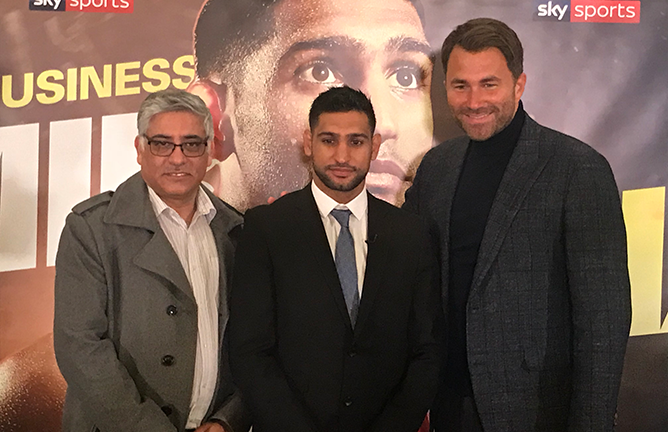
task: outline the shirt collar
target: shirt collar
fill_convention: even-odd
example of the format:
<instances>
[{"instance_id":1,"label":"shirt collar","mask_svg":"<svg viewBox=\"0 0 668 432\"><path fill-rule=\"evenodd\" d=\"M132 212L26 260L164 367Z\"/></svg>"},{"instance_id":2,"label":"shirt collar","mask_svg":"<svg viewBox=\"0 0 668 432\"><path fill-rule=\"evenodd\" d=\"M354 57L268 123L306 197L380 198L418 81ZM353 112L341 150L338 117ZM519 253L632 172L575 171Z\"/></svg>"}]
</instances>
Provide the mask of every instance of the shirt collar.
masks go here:
<instances>
[{"instance_id":1,"label":"shirt collar","mask_svg":"<svg viewBox=\"0 0 668 432\"><path fill-rule=\"evenodd\" d=\"M337 208L342 209L346 208L350 210L353 216L355 216L359 221L366 214L368 206L368 199L365 188L354 198L346 204L341 204L330 197L317 186L313 180L311 183L311 190L322 218L327 217L333 209Z\"/></svg>"},{"instance_id":2,"label":"shirt collar","mask_svg":"<svg viewBox=\"0 0 668 432\"><path fill-rule=\"evenodd\" d=\"M199 187L196 199L196 209L192 220L194 221L200 215L204 216L209 224L216 214L216 210L211 200L201 187ZM176 211L167 205L151 187L147 183L147 186L151 203L156 216L159 216L166 212L177 215Z\"/></svg>"}]
</instances>

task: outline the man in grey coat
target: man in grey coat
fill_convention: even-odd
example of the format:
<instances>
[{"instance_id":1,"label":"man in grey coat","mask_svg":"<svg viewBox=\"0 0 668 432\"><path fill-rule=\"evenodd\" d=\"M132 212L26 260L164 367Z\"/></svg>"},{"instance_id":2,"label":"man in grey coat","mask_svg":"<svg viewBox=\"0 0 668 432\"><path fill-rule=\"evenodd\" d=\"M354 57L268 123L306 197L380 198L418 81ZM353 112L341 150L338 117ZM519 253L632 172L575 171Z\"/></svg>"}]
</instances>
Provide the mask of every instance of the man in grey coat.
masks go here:
<instances>
[{"instance_id":1,"label":"man in grey coat","mask_svg":"<svg viewBox=\"0 0 668 432\"><path fill-rule=\"evenodd\" d=\"M184 91L166 90L151 95L143 102L138 114L137 158L142 170L120 185L116 191L97 195L75 206L68 217L60 242L56 262L54 342L58 365L68 385L63 418L63 431L153 431L242 432L249 429L249 421L238 392L231 382L223 341L228 315L228 284L235 247L235 232L242 222L242 216L200 185L210 160L209 148L213 135L211 115L201 99Z\"/></svg>"},{"instance_id":2,"label":"man in grey coat","mask_svg":"<svg viewBox=\"0 0 668 432\"><path fill-rule=\"evenodd\" d=\"M612 431L630 321L630 297L625 232L618 192L610 167L604 157L581 141L537 124L524 111L520 101L525 85L522 44L513 30L493 19L474 19L456 28L445 40L442 51L447 97L452 113L467 135L444 143L429 151L419 167L413 186L407 191L405 207L427 220L440 263L443 307L447 317L446 350L439 393L431 411L432 429L439 431Z\"/></svg>"}]
</instances>

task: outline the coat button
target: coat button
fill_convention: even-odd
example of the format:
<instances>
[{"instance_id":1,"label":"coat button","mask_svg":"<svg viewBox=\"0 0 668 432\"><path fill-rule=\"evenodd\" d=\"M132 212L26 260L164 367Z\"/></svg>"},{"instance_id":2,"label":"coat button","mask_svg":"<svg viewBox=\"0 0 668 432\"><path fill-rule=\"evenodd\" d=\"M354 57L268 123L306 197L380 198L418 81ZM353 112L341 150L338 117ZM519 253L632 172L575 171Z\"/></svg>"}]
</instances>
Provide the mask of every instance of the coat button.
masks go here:
<instances>
[{"instance_id":1,"label":"coat button","mask_svg":"<svg viewBox=\"0 0 668 432\"><path fill-rule=\"evenodd\" d=\"M171 366L175 363L175 359L173 356L169 355L166 355L161 358L161 364L164 366Z\"/></svg>"},{"instance_id":2,"label":"coat button","mask_svg":"<svg viewBox=\"0 0 668 432\"><path fill-rule=\"evenodd\" d=\"M167 315L172 316L173 316L177 315L178 311L178 309L177 307L173 305L169 305L166 309L166 311Z\"/></svg>"},{"instance_id":3,"label":"coat button","mask_svg":"<svg viewBox=\"0 0 668 432\"><path fill-rule=\"evenodd\" d=\"M349 357L352 358L356 356L357 354L358 353L354 350L351 350L348 354Z\"/></svg>"},{"instance_id":4,"label":"coat button","mask_svg":"<svg viewBox=\"0 0 668 432\"><path fill-rule=\"evenodd\" d=\"M347 398L344 402L344 404L346 407L350 407L351 406L353 402L351 398Z\"/></svg>"}]
</instances>

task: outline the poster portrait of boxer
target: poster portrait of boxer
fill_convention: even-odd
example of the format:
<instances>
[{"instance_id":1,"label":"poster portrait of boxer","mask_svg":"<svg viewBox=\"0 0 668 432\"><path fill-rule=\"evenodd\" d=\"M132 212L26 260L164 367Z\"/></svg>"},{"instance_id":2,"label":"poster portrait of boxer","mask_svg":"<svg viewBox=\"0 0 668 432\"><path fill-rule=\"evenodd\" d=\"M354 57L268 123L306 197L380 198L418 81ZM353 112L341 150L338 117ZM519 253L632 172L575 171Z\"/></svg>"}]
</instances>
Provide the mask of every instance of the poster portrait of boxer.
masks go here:
<instances>
[{"instance_id":1,"label":"poster portrait of boxer","mask_svg":"<svg viewBox=\"0 0 668 432\"><path fill-rule=\"evenodd\" d=\"M195 48L197 79L189 88L208 102L218 126L214 154L220 163L211 169L206 179L220 197L242 211L255 205L262 204L303 186L310 179L300 143L300 136L306 128L308 108L315 97L327 88L344 84L360 89L369 96L378 112L377 132L383 139L378 159L372 163L366 186L373 195L399 205L421 158L432 145L432 118L429 94L433 64L421 19L421 7L417 0L372 0L361 3L353 0L309 0L251 1L209 0L203 7L195 28Z\"/></svg>"}]
</instances>

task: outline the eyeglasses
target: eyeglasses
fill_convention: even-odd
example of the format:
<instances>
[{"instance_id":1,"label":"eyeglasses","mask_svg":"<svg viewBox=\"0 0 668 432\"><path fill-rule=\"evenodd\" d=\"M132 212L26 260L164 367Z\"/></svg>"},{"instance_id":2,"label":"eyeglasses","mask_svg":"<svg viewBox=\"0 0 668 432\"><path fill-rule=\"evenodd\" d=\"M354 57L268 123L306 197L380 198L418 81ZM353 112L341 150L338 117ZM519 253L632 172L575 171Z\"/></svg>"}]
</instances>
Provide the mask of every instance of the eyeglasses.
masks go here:
<instances>
[{"instance_id":1,"label":"eyeglasses","mask_svg":"<svg viewBox=\"0 0 668 432\"><path fill-rule=\"evenodd\" d=\"M201 157L205 152L208 144L206 139L201 139L194 141L188 141L181 144L176 144L172 142L160 139L153 139L145 135L151 153L156 156L167 157L171 155L176 147L180 147L184 156L189 157Z\"/></svg>"}]
</instances>

